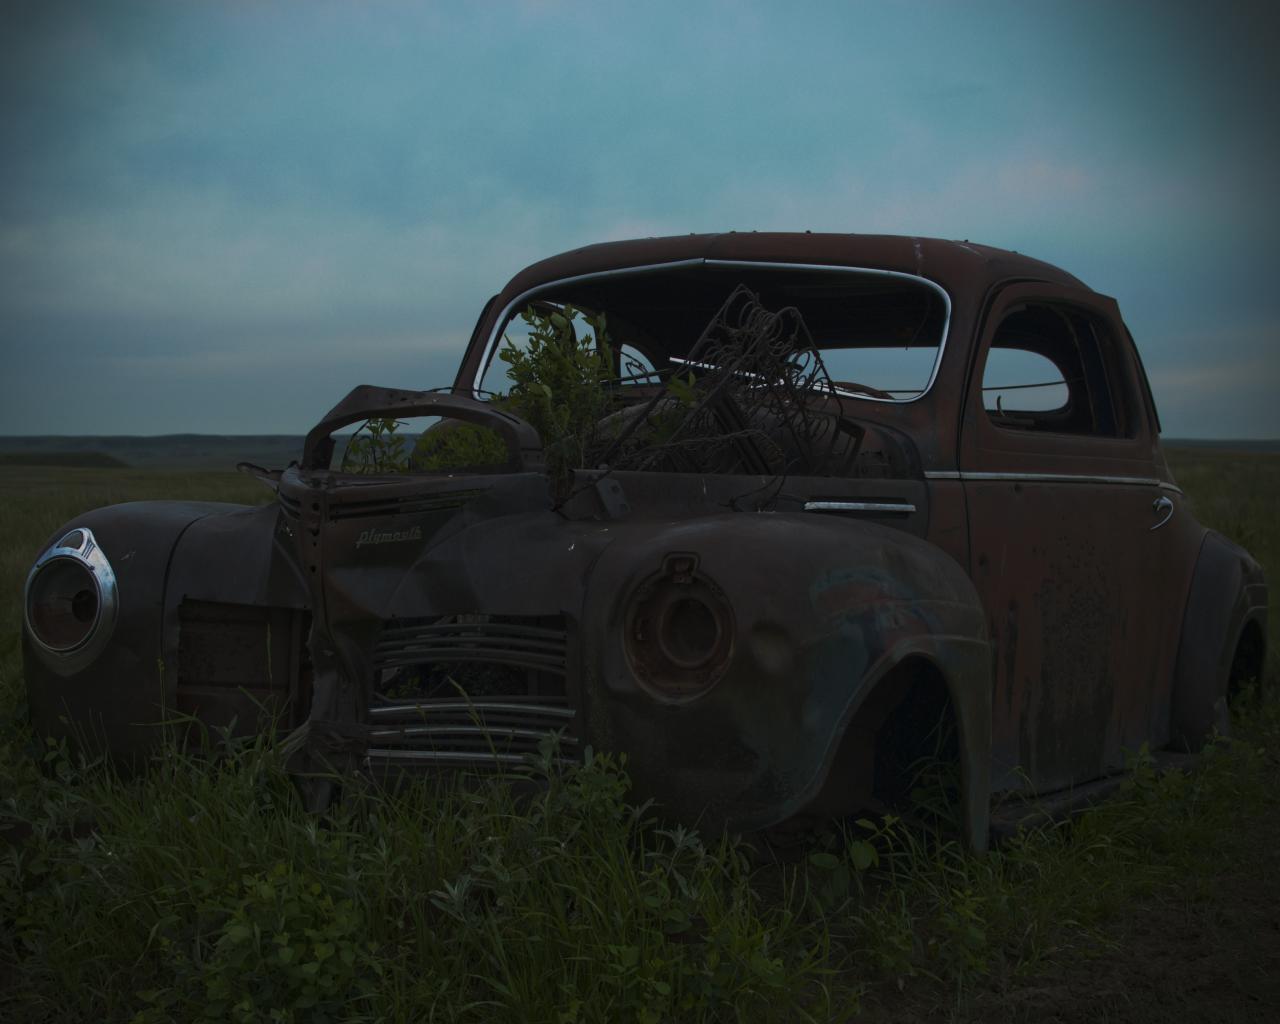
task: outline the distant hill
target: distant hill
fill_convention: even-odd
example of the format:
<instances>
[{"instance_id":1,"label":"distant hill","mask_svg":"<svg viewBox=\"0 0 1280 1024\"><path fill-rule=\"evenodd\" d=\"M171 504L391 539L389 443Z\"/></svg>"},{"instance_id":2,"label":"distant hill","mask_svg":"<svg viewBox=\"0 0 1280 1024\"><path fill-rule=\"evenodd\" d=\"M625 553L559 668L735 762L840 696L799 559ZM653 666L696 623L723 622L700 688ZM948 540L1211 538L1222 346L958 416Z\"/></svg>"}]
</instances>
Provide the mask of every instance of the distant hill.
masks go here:
<instances>
[{"instance_id":1,"label":"distant hill","mask_svg":"<svg viewBox=\"0 0 1280 1024\"><path fill-rule=\"evenodd\" d=\"M43 466L89 468L128 468L128 464L118 458L100 451L9 452L0 451L0 466Z\"/></svg>"},{"instance_id":2,"label":"distant hill","mask_svg":"<svg viewBox=\"0 0 1280 1024\"><path fill-rule=\"evenodd\" d=\"M58 436L0 437L0 465L111 466L163 469L232 470L238 462L247 461L269 468L283 468L300 457L304 438L300 435L220 435L176 434L157 436ZM1211 440L1167 438L1162 441L1166 447L1245 453L1280 453L1280 440ZM339 435L336 439L340 449L348 435Z\"/></svg>"},{"instance_id":3,"label":"distant hill","mask_svg":"<svg viewBox=\"0 0 1280 1024\"><path fill-rule=\"evenodd\" d=\"M90 463L67 461L96 454L107 457L113 464L160 469L233 470L237 462L246 461L270 468L282 468L300 457L303 441L302 435L212 435L179 434L158 436L54 436L0 437L0 460L13 464L12 459L19 458L24 465L86 465Z\"/></svg>"},{"instance_id":4,"label":"distant hill","mask_svg":"<svg viewBox=\"0 0 1280 1024\"><path fill-rule=\"evenodd\" d=\"M1167 448L1189 448L1215 451L1249 453L1257 454L1280 453L1280 439L1259 440L1255 439L1215 439L1211 440L1201 439L1162 438L1162 445Z\"/></svg>"}]
</instances>

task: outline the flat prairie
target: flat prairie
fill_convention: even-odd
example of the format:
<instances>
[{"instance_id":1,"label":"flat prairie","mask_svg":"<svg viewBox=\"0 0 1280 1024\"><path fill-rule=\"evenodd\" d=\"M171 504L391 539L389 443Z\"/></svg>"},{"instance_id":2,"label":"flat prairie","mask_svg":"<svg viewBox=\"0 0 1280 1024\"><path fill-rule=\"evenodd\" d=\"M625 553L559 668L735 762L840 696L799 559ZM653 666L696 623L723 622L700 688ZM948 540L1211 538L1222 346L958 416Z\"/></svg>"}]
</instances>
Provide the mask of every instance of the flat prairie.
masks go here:
<instances>
[{"instance_id":1,"label":"flat prairie","mask_svg":"<svg viewBox=\"0 0 1280 1024\"><path fill-rule=\"evenodd\" d=\"M627 801L625 769L609 758L549 783L545 798L524 805L499 791L426 783L393 793L359 790L340 811L320 820L301 812L279 762L264 744L201 761L172 751L143 776L127 780L32 738L25 724L20 648L21 586L32 560L62 522L93 506L159 498L266 503L271 491L247 476L226 472L0 464L0 1018L18 1020L305 1020L788 1021L1272 1021L1280 1019L1280 701L1274 648L1263 685L1236 715L1232 739L1215 744L1192 773L1157 776L1141 757L1120 795L1068 824L1037 830L981 858L891 822L852 823L813 835L795 863L761 865L736 844L663 829ZM1168 461L1201 521L1247 546L1280 581L1280 454L1169 445ZM1280 635L1274 593L1269 635Z\"/></svg>"}]
</instances>

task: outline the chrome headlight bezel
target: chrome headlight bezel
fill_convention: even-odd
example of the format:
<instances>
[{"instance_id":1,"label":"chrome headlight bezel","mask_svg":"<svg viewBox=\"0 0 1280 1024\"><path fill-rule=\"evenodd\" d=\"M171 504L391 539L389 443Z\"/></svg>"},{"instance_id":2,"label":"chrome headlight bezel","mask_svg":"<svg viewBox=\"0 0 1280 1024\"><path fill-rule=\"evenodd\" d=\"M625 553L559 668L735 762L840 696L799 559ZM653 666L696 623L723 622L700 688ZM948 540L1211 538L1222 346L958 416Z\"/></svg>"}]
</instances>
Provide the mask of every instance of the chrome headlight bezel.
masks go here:
<instances>
[{"instance_id":1,"label":"chrome headlight bezel","mask_svg":"<svg viewBox=\"0 0 1280 1024\"><path fill-rule=\"evenodd\" d=\"M118 586L114 570L91 530L86 527L78 527L68 531L38 558L27 577L23 598L24 628L33 648L47 666L59 674L68 675L83 669L99 655L112 634L118 617L119 607ZM51 571L67 562L84 572L93 586L96 605L91 622L83 635L66 644L56 644L41 636L34 624L32 611L36 585L46 571Z\"/></svg>"}]
</instances>

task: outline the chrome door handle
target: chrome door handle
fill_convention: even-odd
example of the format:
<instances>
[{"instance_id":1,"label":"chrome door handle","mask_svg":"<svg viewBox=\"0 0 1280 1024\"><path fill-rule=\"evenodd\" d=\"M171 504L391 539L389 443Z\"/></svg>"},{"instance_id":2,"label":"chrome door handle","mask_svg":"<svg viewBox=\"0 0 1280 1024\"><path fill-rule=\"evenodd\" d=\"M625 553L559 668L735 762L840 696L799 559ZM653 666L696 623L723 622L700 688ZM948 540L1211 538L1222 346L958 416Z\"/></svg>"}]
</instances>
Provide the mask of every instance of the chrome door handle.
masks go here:
<instances>
[{"instance_id":1,"label":"chrome door handle","mask_svg":"<svg viewBox=\"0 0 1280 1024\"><path fill-rule=\"evenodd\" d=\"M1154 525L1149 528L1149 532L1156 530L1166 524L1172 516L1174 511L1174 505L1172 500L1164 495L1155 499L1152 504L1153 513L1157 515L1163 513L1163 517Z\"/></svg>"}]
</instances>

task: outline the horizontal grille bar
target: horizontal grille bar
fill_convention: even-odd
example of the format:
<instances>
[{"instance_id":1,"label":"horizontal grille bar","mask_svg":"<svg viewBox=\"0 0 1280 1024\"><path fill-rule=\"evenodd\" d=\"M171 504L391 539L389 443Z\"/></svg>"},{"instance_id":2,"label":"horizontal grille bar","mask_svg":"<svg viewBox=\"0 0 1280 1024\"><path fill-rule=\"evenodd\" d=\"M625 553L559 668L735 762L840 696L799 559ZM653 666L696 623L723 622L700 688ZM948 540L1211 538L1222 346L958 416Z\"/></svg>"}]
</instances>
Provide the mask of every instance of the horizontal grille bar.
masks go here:
<instances>
[{"instance_id":1,"label":"horizontal grille bar","mask_svg":"<svg viewBox=\"0 0 1280 1024\"><path fill-rule=\"evenodd\" d=\"M564 631L551 628L490 622L486 623L435 623L385 627L375 648L373 662L376 669L394 668L441 662L482 662L526 667L562 674L566 671L567 638Z\"/></svg>"},{"instance_id":2,"label":"horizontal grille bar","mask_svg":"<svg viewBox=\"0 0 1280 1024\"><path fill-rule=\"evenodd\" d=\"M340 520L354 518L383 517L399 515L426 513L461 509L468 501L485 492L482 490L469 490L436 495L407 498L385 498L338 504L331 504L329 513L332 520Z\"/></svg>"},{"instance_id":3,"label":"horizontal grille bar","mask_svg":"<svg viewBox=\"0 0 1280 1024\"><path fill-rule=\"evenodd\" d=\"M410 739L421 737L455 737L463 740L486 739L530 739L540 741L548 735L548 731L512 726L427 725L371 730L368 734L370 738L382 740L395 738ZM575 737L561 736L559 742L573 744L578 742Z\"/></svg>"},{"instance_id":4,"label":"horizontal grille bar","mask_svg":"<svg viewBox=\"0 0 1280 1024\"><path fill-rule=\"evenodd\" d=\"M466 763L495 765L521 763L540 755L540 748L550 738L563 754L579 744L578 738L568 734L576 712L564 704L526 701L517 698L494 701L441 699L375 704L368 709L370 757L423 764Z\"/></svg>"},{"instance_id":5,"label":"horizontal grille bar","mask_svg":"<svg viewBox=\"0 0 1280 1024\"><path fill-rule=\"evenodd\" d=\"M397 765L404 767L429 767L433 765L469 765L489 767L525 765L531 763L527 754L478 753L450 751L371 748L366 751L366 764ZM579 763L571 759L558 758L553 761L556 765L567 766Z\"/></svg>"},{"instance_id":6,"label":"horizontal grille bar","mask_svg":"<svg viewBox=\"0 0 1280 1024\"><path fill-rule=\"evenodd\" d=\"M367 709L371 723L398 722L434 722L446 720L469 723L477 719L487 722L496 717L504 719L515 718L522 722L542 721L549 725L564 726L575 716L575 711L564 704L548 704L545 697L525 702L513 697L499 701L429 700L379 703Z\"/></svg>"}]
</instances>

